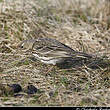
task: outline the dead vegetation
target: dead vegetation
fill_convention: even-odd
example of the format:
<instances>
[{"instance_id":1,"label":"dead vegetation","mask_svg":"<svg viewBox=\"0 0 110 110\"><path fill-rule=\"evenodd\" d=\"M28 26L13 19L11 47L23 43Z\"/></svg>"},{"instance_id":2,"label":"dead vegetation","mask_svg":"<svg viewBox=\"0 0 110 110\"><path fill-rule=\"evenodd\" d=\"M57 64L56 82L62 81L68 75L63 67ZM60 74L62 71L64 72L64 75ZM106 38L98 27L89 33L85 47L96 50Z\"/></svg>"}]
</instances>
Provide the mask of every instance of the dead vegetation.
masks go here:
<instances>
[{"instance_id":1,"label":"dead vegetation","mask_svg":"<svg viewBox=\"0 0 110 110\"><path fill-rule=\"evenodd\" d=\"M2 0L0 3L0 83L4 85L18 83L23 87L29 84L32 84L42 91L41 93L37 93L32 96L24 95L21 97L16 97L4 96L1 95L0 100L0 106L110 106L110 66L108 65L103 68L100 65L98 69L92 69L85 66L79 70L75 69L71 70L60 70L56 67L50 72L46 76L46 72L50 67L50 65L45 65L40 62L20 51L17 47L20 41L27 39L41 37L49 37L54 38L68 45L75 50L76 50L96 55L102 58L106 64L110 64L110 1L108 0L62 0ZM98 64L101 62L94 62Z\"/></svg>"}]
</instances>

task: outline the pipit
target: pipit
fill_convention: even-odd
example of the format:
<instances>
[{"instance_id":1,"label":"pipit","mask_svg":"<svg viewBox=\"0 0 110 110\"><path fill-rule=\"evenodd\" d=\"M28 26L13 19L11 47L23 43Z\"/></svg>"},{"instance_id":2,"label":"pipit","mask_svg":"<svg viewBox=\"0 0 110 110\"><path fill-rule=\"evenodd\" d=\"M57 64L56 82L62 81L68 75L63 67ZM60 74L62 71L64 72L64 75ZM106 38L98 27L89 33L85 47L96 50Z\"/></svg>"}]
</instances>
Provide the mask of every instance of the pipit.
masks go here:
<instances>
[{"instance_id":1,"label":"pipit","mask_svg":"<svg viewBox=\"0 0 110 110\"><path fill-rule=\"evenodd\" d=\"M33 56L42 62L46 64L58 65L63 63L64 62L69 59L79 58L80 60L80 58L84 59L88 59L93 57L94 56L86 53L80 52L74 50L68 46L54 39L48 38L39 38L37 39L25 40L21 43L20 47L24 49L28 49L26 50L30 49L32 53Z\"/></svg>"}]
</instances>

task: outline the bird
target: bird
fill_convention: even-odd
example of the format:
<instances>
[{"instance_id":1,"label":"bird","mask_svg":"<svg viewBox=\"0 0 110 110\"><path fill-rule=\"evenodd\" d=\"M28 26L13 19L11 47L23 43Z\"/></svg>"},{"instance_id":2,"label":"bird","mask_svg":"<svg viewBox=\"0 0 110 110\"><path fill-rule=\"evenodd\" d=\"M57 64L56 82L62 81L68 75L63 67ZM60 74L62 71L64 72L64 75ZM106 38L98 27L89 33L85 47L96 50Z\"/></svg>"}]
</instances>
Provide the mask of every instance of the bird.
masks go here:
<instances>
[{"instance_id":1,"label":"bird","mask_svg":"<svg viewBox=\"0 0 110 110\"><path fill-rule=\"evenodd\" d=\"M65 44L60 42L60 41L57 40L52 38L43 37L43 38L40 37L36 39L31 39L22 41L20 45L20 48L24 49L31 50L32 55L40 61L46 64L58 65L61 64L65 63L65 61L67 61L69 59L90 59L94 57L93 55L82 52L77 51L72 49L72 48ZM75 61L77 60L72 60Z\"/></svg>"}]
</instances>

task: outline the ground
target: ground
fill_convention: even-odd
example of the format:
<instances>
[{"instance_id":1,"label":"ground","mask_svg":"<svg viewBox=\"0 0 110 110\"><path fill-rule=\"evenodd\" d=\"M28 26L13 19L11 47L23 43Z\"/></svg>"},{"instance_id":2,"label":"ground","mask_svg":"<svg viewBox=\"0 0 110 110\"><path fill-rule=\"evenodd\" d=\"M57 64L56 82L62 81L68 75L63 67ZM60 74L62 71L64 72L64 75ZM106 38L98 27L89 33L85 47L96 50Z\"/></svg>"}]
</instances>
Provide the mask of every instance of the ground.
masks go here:
<instances>
[{"instance_id":1,"label":"ground","mask_svg":"<svg viewBox=\"0 0 110 110\"><path fill-rule=\"evenodd\" d=\"M29 84L33 85L41 91L36 93L37 94L30 95L20 92L24 96L17 97L7 94L0 94L0 106L84 106L110 106L110 66L108 65L102 68L101 66L97 69L89 68L85 66L80 69L75 68L71 70L65 69L61 69L54 67L47 75L46 73L51 66L52 65L46 65L37 60L33 59L32 55L27 55L20 50L17 47L22 40L41 37L47 37L54 38L63 43L78 51L85 52L89 54L93 54L99 57L103 58L103 56L107 56L107 62L110 63L110 47L109 49L110 43L110 1L108 0L62 0L4 0L0 0L0 81L1 85L14 84L20 84L24 88Z\"/></svg>"}]
</instances>

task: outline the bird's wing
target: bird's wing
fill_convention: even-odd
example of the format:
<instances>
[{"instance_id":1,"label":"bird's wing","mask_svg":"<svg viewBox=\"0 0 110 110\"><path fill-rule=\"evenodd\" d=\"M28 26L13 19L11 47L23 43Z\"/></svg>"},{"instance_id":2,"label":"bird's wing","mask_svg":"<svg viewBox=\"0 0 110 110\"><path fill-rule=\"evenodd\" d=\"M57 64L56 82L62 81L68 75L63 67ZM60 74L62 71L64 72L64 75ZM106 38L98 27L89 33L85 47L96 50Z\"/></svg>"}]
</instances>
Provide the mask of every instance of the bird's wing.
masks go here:
<instances>
[{"instance_id":1,"label":"bird's wing","mask_svg":"<svg viewBox=\"0 0 110 110\"><path fill-rule=\"evenodd\" d=\"M38 42L35 43L33 48L33 52L39 54L46 56L50 56L63 57L80 57L84 58L91 57L91 55L81 52L78 52L74 50L68 46L54 39L46 38L41 38L37 40L41 43L41 45L37 45Z\"/></svg>"},{"instance_id":2,"label":"bird's wing","mask_svg":"<svg viewBox=\"0 0 110 110\"><path fill-rule=\"evenodd\" d=\"M34 53L39 54L43 56L49 56L62 57L70 57L68 53L67 55L67 52L62 49L55 46L47 47L49 46L42 46L44 47L37 48L33 48L32 53L36 54Z\"/></svg>"},{"instance_id":3,"label":"bird's wing","mask_svg":"<svg viewBox=\"0 0 110 110\"><path fill-rule=\"evenodd\" d=\"M60 58L63 57L63 58L66 57L81 57L85 58L84 54L85 56L85 54L78 53L74 51L70 51L70 50L64 48L64 47L52 45L50 46L45 46L33 49L33 53L35 54L39 54L43 56L52 56L57 58L60 57Z\"/></svg>"}]
</instances>

